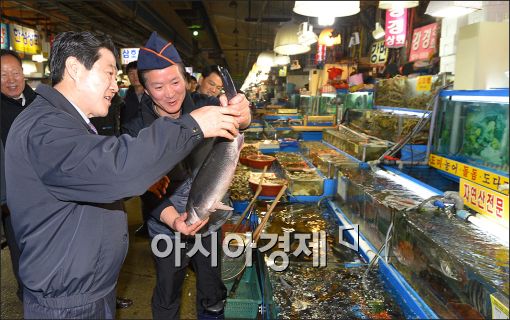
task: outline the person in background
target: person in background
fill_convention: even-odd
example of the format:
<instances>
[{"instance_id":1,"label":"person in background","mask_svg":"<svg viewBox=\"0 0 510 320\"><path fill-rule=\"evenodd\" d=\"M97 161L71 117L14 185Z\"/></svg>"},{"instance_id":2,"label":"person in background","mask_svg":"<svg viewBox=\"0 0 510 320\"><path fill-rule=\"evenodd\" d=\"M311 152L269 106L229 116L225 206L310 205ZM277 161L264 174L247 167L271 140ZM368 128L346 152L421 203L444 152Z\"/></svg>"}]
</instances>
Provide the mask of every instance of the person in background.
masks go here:
<instances>
[{"instance_id":1,"label":"person in background","mask_svg":"<svg viewBox=\"0 0 510 320\"><path fill-rule=\"evenodd\" d=\"M26 84L23 73L22 62L19 56L14 51L1 49L0 52L1 65L0 63L1 75L1 134L2 148L6 146L7 137L12 124L15 119L23 110L29 106L36 97L36 93L30 86ZM22 302L23 298L22 290L23 286L19 277L19 261L20 251L14 237L9 209L4 200L1 204L2 212L2 223L6 238L6 242L9 247L13 271L18 284L17 295ZM5 180L4 164L2 158L2 180Z\"/></svg>"},{"instance_id":2,"label":"person in background","mask_svg":"<svg viewBox=\"0 0 510 320\"><path fill-rule=\"evenodd\" d=\"M119 137L98 135L89 118L106 116L114 95L118 92L116 60L117 52L110 37L89 32L69 32L59 33L53 42L50 55L50 67L52 87L41 84L36 89L38 95L31 105L14 120L6 143L5 162L7 201L10 210L15 237L21 251L19 273L23 286L24 318L47 319L67 319L72 318L115 319L115 292L118 276L128 248L127 217L119 200L140 194L188 155L204 138L216 136L232 139L237 133L237 111L229 108L206 107L196 110L177 119L163 117L139 132L136 138L125 135ZM183 234L193 234L208 222L204 221L179 229ZM176 222L173 215L161 214L161 222L174 226Z\"/></svg>"},{"instance_id":3,"label":"person in background","mask_svg":"<svg viewBox=\"0 0 510 320\"><path fill-rule=\"evenodd\" d=\"M128 89L124 98L124 102L125 104L121 110L120 119L121 125L127 123L132 119L138 116L140 109L140 103L142 100L146 100L150 99L145 93L144 89L140 82L138 78L137 67L137 61L133 61L126 65L126 71L130 84Z\"/></svg>"},{"instance_id":4,"label":"person in background","mask_svg":"<svg viewBox=\"0 0 510 320\"><path fill-rule=\"evenodd\" d=\"M196 90L198 93L203 94L210 96L217 97L219 96L221 92L223 87L222 80L216 65L212 65L207 67L202 71L202 75L198 83L198 86Z\"/></svg>"},{"instance_id":5,"label":"person in background","mask_svg":"<svg viewBox=\"0 0 510 320\"><path fill-rule=\"evenodd\" d=\"M198 83L196 77L192 75L189 75L188 80L187 90L191 93L196 91Z\"/></svg>"},{"instance_id":6,"label":"person in background","mask_svg":"<svg viewBox=\"0 0 510 320\"><path fill-rule=\"evenodd\" d=\"M159 257L154 254L157 280L152 299L152 314L154 319L179 319L179 313L181 292L187 266L192 265L197 277L197 314L199 319L209 318L222 318L226 294L226 289L221 279L220 267L212 267L211 255L206 255L200 251L189 257L185 254L193 247L196 237L183 235L181 230L185 225L186 214L185 209L193 178L209 150L204 143L211 139L206 139L183 161L167 174L170 181L165 197L161 199L153 198L150 202L153 208L148 223L149 233L152 239L159 234L167 235L175 242L175 232L181 232L181 241L186 242L186 248L181 250L182 266L175 266L175 249L166 257ZM141 82L148 94L152 99L152 103L142 105L142 113L139 119L125 126L124 130L134 136L138 136L143 128L162 118L180 119L194 110L199 110L209 105L227 105L226 96L221 96L222 103L218 98L196 93L198 98L192 99L186 91L186 74L180 58L173 45L161 38L154 32L149 39L145 47L140 50L138 70ZM251 119L249 104L244 95L239 94L229 102L228 108L239 111L237 119L240 128L248 127ZM218 246L218 243L213 243L212 236L201 237L202 246L210 253L212 245ZM166 224L162 223L161 216L168 213L174 223ZM166 251L166 242L160 241L156 244L161 252ZM213 306L219 306L214 314L207 310ZM176 249L176 242L172 246ZM219 235L216 239L221 240Z\"/></svg>"}]
</instances>

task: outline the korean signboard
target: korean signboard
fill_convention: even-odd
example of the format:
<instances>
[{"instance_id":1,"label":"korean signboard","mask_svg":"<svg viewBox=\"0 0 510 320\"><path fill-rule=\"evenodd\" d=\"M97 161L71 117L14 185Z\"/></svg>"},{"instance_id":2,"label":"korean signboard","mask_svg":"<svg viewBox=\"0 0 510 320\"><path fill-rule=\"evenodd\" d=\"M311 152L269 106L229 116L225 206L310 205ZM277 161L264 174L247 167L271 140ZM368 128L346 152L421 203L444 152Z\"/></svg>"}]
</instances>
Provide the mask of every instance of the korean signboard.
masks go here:
<instances>
[{"instance_id":1,"label":"korean signboard","mask_svg":"<svg viewBox=\"0 0 510 320\"><path fill-rule=\"evenodd\" d=\"M387 58L389 49L385 47L383 39L382 41L374 42L371 47L370 60L371 65L372 64L382 64L386 63Z\"/></svg>"},{"instance_id":2,"label":"korean signboard","mask_svg":"<svg viewBox=\"0 0 510 320\"><path fill-rule=\"evenodd\" d=\"M133 61L136 61L138 58L139 48L122 48L121 51L121 64L125 65Z\"/></svg>"},{"instance_id":3,"label":"korean signboard","mask_svg":"<svg viewBox=\"0 0 510 320\"><path fill-rule=\"evenodd\" d=\"M509 203L508 199L509 199L508 195L504 195L502 194L463 179L460 179L459 189L459 193L463 200L465 205L478 212L479 212L505 226L508 227L509 216L508 207Z\"/></svg>"},{"instance_id":4,"label":"korean signboard","mask_svg":"<svg viewBox=\"0 0 510 320\"><path fill-rule=\"evenodd\" d=\"M404 47L406 38L407 28L407 9L403 8L398 8L394 9L390 9L386 10L385 40L385 46L388 48L397 48Z\"/></svg>"},{"instance_id":5,"label":"korean signboard","mask_svg":"<svg viewBox=\"0 0 510 320\"><path fill-rule=\"evenodd\" d=\"M36 30L18 25L14 24L10 24L10 44L14 51L20 52L32 55L41 53L41 48L40 35Z\"/></svg>"},{"instance_id":6,"label":"korean signboard","mask_svg":"<svg viewBox=\"0 0 510 320\"><path fill-rule=\"evenodd\" d=\"M412 43L410 53L409 60L410 62L418 60L429 60L436 51L437 50L436 45L438 23L433 23L420 28L415 29L413 33Z\"/></svg>"},{"instance_id":7,"label":"korean signboard","mask_svg":"<svg viewBox=\"0 0 510 320\"><path fill-rule=\"evenodd\" d=\"M7 24L1 23L1 44L0 48L3 49L9 49L9 29Z\"/></svg>"},{"instance_id":8,"label":"korean signboard","mask_svg":"<svg viewBox=\"0 0 510 320\"><path fill-rule=\"evenodd\" d=\"M504 176L459 162L443 157L431 153L429 160L429 165L433 167L449 173L461 178L471 181L496 191L498 191L500 186L509 183L509 178ZM508 195L508 190L505 190L501 193Z\"/></svg>"}]
</instances>

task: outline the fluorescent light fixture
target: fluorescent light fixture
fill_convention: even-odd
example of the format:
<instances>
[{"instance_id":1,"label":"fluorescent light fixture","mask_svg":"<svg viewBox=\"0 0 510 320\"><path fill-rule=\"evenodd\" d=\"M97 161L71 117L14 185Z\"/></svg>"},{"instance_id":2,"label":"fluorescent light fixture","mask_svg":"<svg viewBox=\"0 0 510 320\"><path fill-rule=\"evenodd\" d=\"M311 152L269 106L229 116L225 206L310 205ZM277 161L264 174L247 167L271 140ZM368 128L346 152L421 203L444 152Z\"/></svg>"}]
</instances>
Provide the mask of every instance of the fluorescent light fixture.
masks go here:
<instances>
[{"instance_id":1,"label":"fluorescent light fixture","mask_svg":"<svg viewBox=\"0 0 510 320\"><path fill-rule=\"evenodd\" d=\"M375 30L372 31L373 38L377 40L383 38L385 35L385 31L381 26L379 22L376 22L376 25Z\"/></svg>"},{"instance_id":2,"label":"fluorescent light fixture","mask_svg":"<svg viewBox=\"0 0 510 320\"><path fill-rule=\"evenodd\" d=\"M44 62L48 60L41 54L34 54L36 55L32 55L32 61L39 62Z\"/></svg>"},{"instance_id":3,"label":"fluorescent light fixture","mask_svg":"<svg viewBox=\"0 0 510 320\"><path fill-rule=\"evenodd\" d=\"M419 5L419 1L379 1L379 8L387 10L390 9L409 8L411 8L415 7Z\"/></svg>"},{"instance_id":4,"label":"fluorescent light fixture","mask_svg":"<svg viewBox=\"0 0 510 320\"><path fill-rule=\"evenodd\" d=\"M449 18L458 17L474 12L474 11L482 9L482 1L430 1L425 13L429 15L434 17Z\"/></svg>"},{"instance_id":5,"label":"fluorescent light fixture","mask_svg":"<svg viewBox=\"0 0 510 320\"><path fill-rule=\"evenodd\" d=\"M508 97L500 96L458 96L454 95L456 96L451 96L451 100L454 101L476 102L496 102L509 104L509 99Z\"/></svg>"},{"instance_id":6,"label":"fluorescent light fixture","mask_svg":"<svg viewBox=\"0 0 510 320\"><path fill-rule=\"evenodd\" d=\"M427 199L433 196L437 196L438 194L419 184L388 171L382 170L378 170L374 173L383 177L393 181L401 185L410 191L411 191L423 199Z\"/></svg>"}]
</instances>

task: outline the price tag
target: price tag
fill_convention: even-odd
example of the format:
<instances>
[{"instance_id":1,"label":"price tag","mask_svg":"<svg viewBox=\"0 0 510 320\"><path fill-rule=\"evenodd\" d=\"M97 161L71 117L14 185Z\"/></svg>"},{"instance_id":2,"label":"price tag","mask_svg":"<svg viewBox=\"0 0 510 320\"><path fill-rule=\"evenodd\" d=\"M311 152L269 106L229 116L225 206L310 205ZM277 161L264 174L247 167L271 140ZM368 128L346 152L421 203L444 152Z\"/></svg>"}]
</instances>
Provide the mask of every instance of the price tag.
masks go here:
<instances>
[{"instance_id":1,"label":"price tag","mask_svg":"<svg viewBox=\"0 0 510 320\"><path fill-rule=\"evenodd\" d=\"M432 76L420 76L417 78L416 87L416 91L431 91L432 83Z\"/></svg>"}]
</instances>

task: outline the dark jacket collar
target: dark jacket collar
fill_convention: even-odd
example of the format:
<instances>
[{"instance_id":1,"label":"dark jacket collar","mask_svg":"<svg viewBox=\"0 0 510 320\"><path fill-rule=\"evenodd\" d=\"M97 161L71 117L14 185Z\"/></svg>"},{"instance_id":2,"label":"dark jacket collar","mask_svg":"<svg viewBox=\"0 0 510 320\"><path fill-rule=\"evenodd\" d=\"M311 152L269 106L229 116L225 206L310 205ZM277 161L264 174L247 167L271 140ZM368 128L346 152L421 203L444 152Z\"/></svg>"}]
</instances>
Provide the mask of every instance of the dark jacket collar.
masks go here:
<instances>
[{"instance_id":1,"label":"dark jacket collar","mask_svg":"<svg viewBox=\"0 0 510 320\"><path fill-rule=\"evenodd\" d=\"M58 91L52 87L44 84L40 84L36 89L37 94L38 94L48 101L52 106L62 111L67 113L82 123L82 124L89 132L94 133L90 128L86 121L83 118L67 98Z\"/></svg>"}]
</instances>

